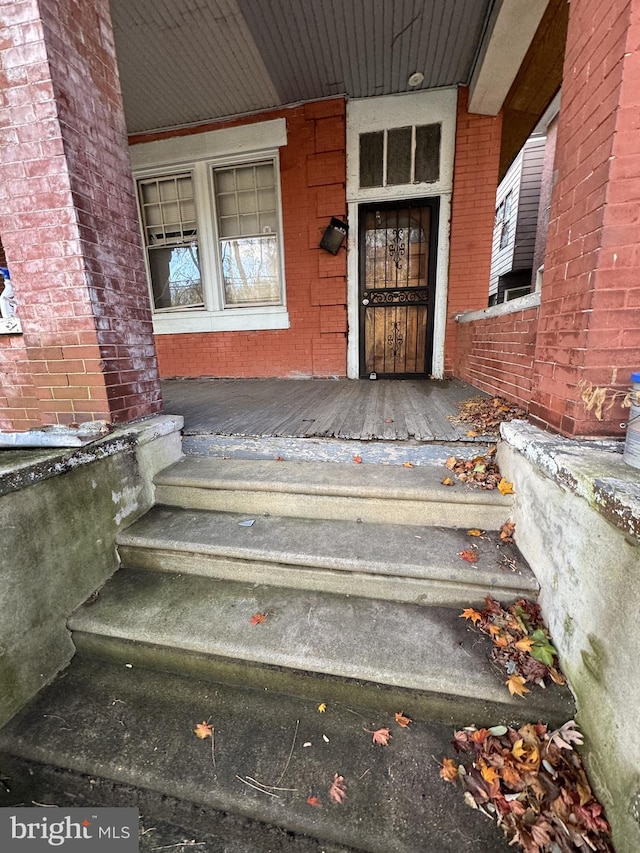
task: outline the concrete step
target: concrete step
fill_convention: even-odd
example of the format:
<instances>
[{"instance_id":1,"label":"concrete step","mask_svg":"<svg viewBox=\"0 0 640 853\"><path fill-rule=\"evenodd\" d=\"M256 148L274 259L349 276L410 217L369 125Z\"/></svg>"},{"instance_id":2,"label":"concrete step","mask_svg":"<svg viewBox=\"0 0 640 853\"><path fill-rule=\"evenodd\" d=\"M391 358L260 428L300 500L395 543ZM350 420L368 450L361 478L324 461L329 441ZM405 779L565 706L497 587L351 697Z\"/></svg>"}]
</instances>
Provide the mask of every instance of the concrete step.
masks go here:
<instances>
[{"instance_id":1,"label":"concrete step","mask_svg":"<svg viewBox=\"0 0 640 853\"><path fill-rule=\"evenodd\" d=\"M453 756L451 726L417 721L402 730L385 711L329 704L325 714L318 714L316 702L147 670L78 657L66 672L0 731L0 763L11 786L12 755L46 766L66 767L89 778L97 795L114 788L100 783L105 779L127 786L127 806L146 805L152 792L198 805L201 827L211 809L244 816L278 826L291 833L303 833L307 843L298 847L295 836L288 836L286 850L344 851L346 846L370 853L507 853L510 849L494 823L465 805L460 791L438 779L438 762L445 755ZM336 773L344 777L347 798L340 805L330 802L327 791ZM368 732L387 725L394 735L386 748L374 745ZM214 725L214 741L195 738L193 727L204 719ZM286 848L266 846L264 835L252 850L259 853ZM306 803L309 796L317 797L321 807ZM224 850L238 850L230 838ZM4 804L4 788L0 785L0 805ZM312 846L311 838L324 841Z\"/></svg>"},{"instance_id":2,"label":"concrete step","mask_svg":"<svg viewBox=\"0 0 640 853\"><path fill-rule=\"evenodd\" d=\"M68 621L77 649L82 653L137 666L162 669L301 696L395 710L403 707L411 717L464 724L538 718L560 723L571 717L572 704L568 690L535 688L524 700L508 695L504 674L495 671L489 661L490 641L469 630L458 608L430 607L367 598L214 579L194 575L121 569L105 586L95 601L80 608ZM249 621L255 613L267 614L265 623L254 625Z\"/></svg>"},{"instance_id":3,"label":"concrete step","mask_svg":"<svg viewBox=\"0 0 640 853\"><path fill-rule=\"evenodd\" d=\"M333 520L260 515L252 519L240 514L157 506L118 537L118 549L124 567L195 574L216 578L417 603L474 606L483 602L487 594L507 603L524 596L535 599L539 585L515 547L503 544L495 531L471 538L465 530L436 527L420 528L408 525L375 524ZM471 565L459 556L461 551L475 547L479 560ZM242 521L253 521L252 526L242 526Z\"/></svg>"},{"instance_id":4,"label":"concrete step","mask_svg":"<svg viewBox=\"0 0 640 853\"><path fill-rule=\"evenodd\" d=\"M396 465L262 460L258 459L225 459L188 456L161 472L155 477L157 503L193 509L204 509L243 513L316 518L361 520L365 522L498 529L508 517L512 504L512 496L503 496L497 490L487 491L457 481L453 487L441 485L448 472L444 466L425 465L408 468Z\"/></svg>"}]
</instances>

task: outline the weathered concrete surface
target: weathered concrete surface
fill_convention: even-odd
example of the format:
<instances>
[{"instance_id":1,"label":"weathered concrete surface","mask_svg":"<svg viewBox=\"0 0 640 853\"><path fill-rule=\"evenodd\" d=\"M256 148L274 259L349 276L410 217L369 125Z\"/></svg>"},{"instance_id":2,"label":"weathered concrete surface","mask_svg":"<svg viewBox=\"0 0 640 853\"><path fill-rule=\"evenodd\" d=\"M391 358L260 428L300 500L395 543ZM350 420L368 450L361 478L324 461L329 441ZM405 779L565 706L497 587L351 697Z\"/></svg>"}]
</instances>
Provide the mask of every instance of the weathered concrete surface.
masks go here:
<instances>
[{"instance_id":1,"label":"weathered concrete surface","mask_svg":"<svg viewBox=\"0 0 640 853\"><path fill-rule=\"evenodd\" d=\"M76 658L69 670L0 731L0 748L28 759L67 767L95 778L101 777L165 794L203 806L250 817L335 844L353 847L372 853L505 853L510 849L492 821L465 805L461 793L438 778L438 760L454 754L450 743L453 732L451 726L415 721L409 729L401 729L390 713L330 703L325 714L318 713L317 702L217 684L212 681L186 681L178 676ZM344 777L347 795L342 805L330 802L327 792L336 772ZM373 745L370 731L387 725L393 736L388 747ZM195 738L193 726L204 720L213 724L215 742ZM256 790L238 778L271 786L270 793ZM321 807L306 803L309 796L317 797ZM256 853L270 849L256 846Z\"/></svg>"},{"instance_id":2,"label":"weathered concrete surface","mask_svg":"<svg viewBox=\"0 0 640 853\"><path fill-rule=\"evenodd\" d=\"M186 457L157 475L157 502L189 508L313 518L362 520L366 522L459 527L464 516L466 526L498 530L509 514L512 498L495 491L485 491L457 481L453 487L443 486L442 481L449 472L443 467L432 465L410 468L395 465L318 462L309 462Z\"/></svg>"},{"instance_id":3,"label":"weathered concrete surface","mask_svg":"<svg viewBox=\"0 0 640 853\"><path fill-rule=\"evenodd\" d=\"M521 421L502 425L503 439L497 455L503 474L515 484L516 543L534 571L541 586L540 601L566 673L576 697L579 724L587 736L584 753L594 787L606 809L618 853L636 853L640 848L640 741L637 735L640 703L638 603L640 599L640 541L637 534L640 517L640 471L623 463L620 442L579 442L551 436Z\"/></svg>"},{"instance_id":4,"label":"weathered concrete surface","mask_svg":"<svg viewBox=\"0 0 640 853\"><path fill-rule=\"evenodd\" d=\"M553 687L533 690L525 702L509 695L504 676L495 671L489 662L490 640L470 631L458 608L430 607L324 593L218 580L199 576L121 569L102 590L96 601L79 609L68 621L78 648L109 656L116 654L130 663L132 653L148 667L173 665L178 672L187 672L194 657L198 668L207 668L212 675L235 668L241 681L249 671L270 666L274 677L269 686L291 693L294 681L289 672L308 674L299 684L306 696L319 676L328 695L334 678L341 681L336 690L344 690L344 679L380 687L413 716L436 715L432 695L446 699L447 723L468 724L470 718L480 725L516 720L524 713L560 724L573 716L573 706L567 691ZM268 614L265 623L253 626L249 621L256 612ZM349 701L362 704L354 687Z\"/></svg>"},{"instance_id":5,"label":"weathered concrete surface","mask_svg":"<svg viewBox=\"0 0 640 853\"><path fill-rule=\"evenodd\" d=\"M173 507L156 507L118 537L118 550L123 564L128 567L196 574L217 578L317 590L416 603L469 606L483 603L488 592L503 602L524 596L537 597L538 583L515 547L502 543L496 530L470 539L465 529L428 527L416 530L415 526L359 523L354 521L259 516L247 527L245 514L180 509ZM479 560L471 566L459 554L472 543Z\"/></svg>"},{"instance_id":6,"label":"weathered concrete surface","mask_svg":"<svg viewBox=\"0 0 640 853\"><path fill-rule=\"evenodd\" d=\"M69 661L74 651L65 623L68 615L113 573L119 564L114 543L117 533L148 510L154 499L153 475L180 456L180 419L163 417L113 431L108 437L74 451L0 451L0 649L0 725L6 721Z\"/></svg>"}]
</instances>

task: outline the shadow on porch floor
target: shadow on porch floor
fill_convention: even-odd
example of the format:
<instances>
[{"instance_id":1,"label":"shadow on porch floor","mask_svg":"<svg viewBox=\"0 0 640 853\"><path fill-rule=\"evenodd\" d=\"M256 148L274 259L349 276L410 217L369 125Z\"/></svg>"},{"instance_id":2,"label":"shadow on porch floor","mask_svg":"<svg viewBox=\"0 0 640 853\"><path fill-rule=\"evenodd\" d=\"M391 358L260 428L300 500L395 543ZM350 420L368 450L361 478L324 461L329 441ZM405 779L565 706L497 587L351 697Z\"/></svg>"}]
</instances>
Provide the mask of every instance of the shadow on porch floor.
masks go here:
<instances>
[{"instance_id":1,"label":"shadow on porch floor","mask_svg":"<svg viewBox=\"0 0 640 853\"><path fill-rule=\"evenodd\" d=\"M398 441L416 440L421 442L470 440L467 436L468 425L455 425L449 418L456 415L461 401L484 394L472 386L459 380L363 380L299 379L175 379L162 382L165 412L184 416L184 436L210 435L260 437L327 438L367 441L375 440Z\"/></svg>"}]
</instances>

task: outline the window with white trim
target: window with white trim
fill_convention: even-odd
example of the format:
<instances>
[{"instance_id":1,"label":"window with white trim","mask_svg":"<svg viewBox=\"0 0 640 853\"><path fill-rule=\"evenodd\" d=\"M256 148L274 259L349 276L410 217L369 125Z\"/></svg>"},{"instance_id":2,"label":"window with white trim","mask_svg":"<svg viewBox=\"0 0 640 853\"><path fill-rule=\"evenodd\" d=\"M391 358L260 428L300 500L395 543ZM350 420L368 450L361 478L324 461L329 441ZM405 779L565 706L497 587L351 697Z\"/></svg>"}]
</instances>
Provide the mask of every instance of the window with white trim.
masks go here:
<instances>
[{"instance_id":1,"label":"window with white trim","mask_svg":"<svg viewBox=\"0 0 640 853\"><path fill-rule=\"evenodd\" d=\"M289 327L283 266L279 157L277 149L263 150L256 154L240 152L234 156L206 157L178 165L148 165L156 151L140 152L141 167L135 172L141 229L144 242L155 333L168 333L198 331L280 329ZM209 140L226 139L215 132L215 136L191 142L207 149ZM135 167L136 152L132 158Z\"/></svg>"}]
</instances>

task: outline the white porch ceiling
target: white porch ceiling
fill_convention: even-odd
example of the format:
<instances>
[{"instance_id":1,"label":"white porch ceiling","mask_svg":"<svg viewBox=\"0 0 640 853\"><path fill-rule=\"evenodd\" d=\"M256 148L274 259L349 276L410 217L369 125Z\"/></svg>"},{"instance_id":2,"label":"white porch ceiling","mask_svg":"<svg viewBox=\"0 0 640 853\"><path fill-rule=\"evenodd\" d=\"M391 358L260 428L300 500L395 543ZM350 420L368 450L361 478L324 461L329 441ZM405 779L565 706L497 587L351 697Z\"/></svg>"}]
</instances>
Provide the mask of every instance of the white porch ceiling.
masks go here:
<instances>
[{"instance_id":1,"label":"white porch ceiling","mask_svg":"<svg viewBox=\"0 0 640 853\"><path fill-rule=\"evenodd\" d=\"M411 91L407 80L417 70L425 76L418 90L469 82L490 13L497 0L110 0L129 133L183 125L342 94L357 98Z\"/></svg>"}]
</instances>

